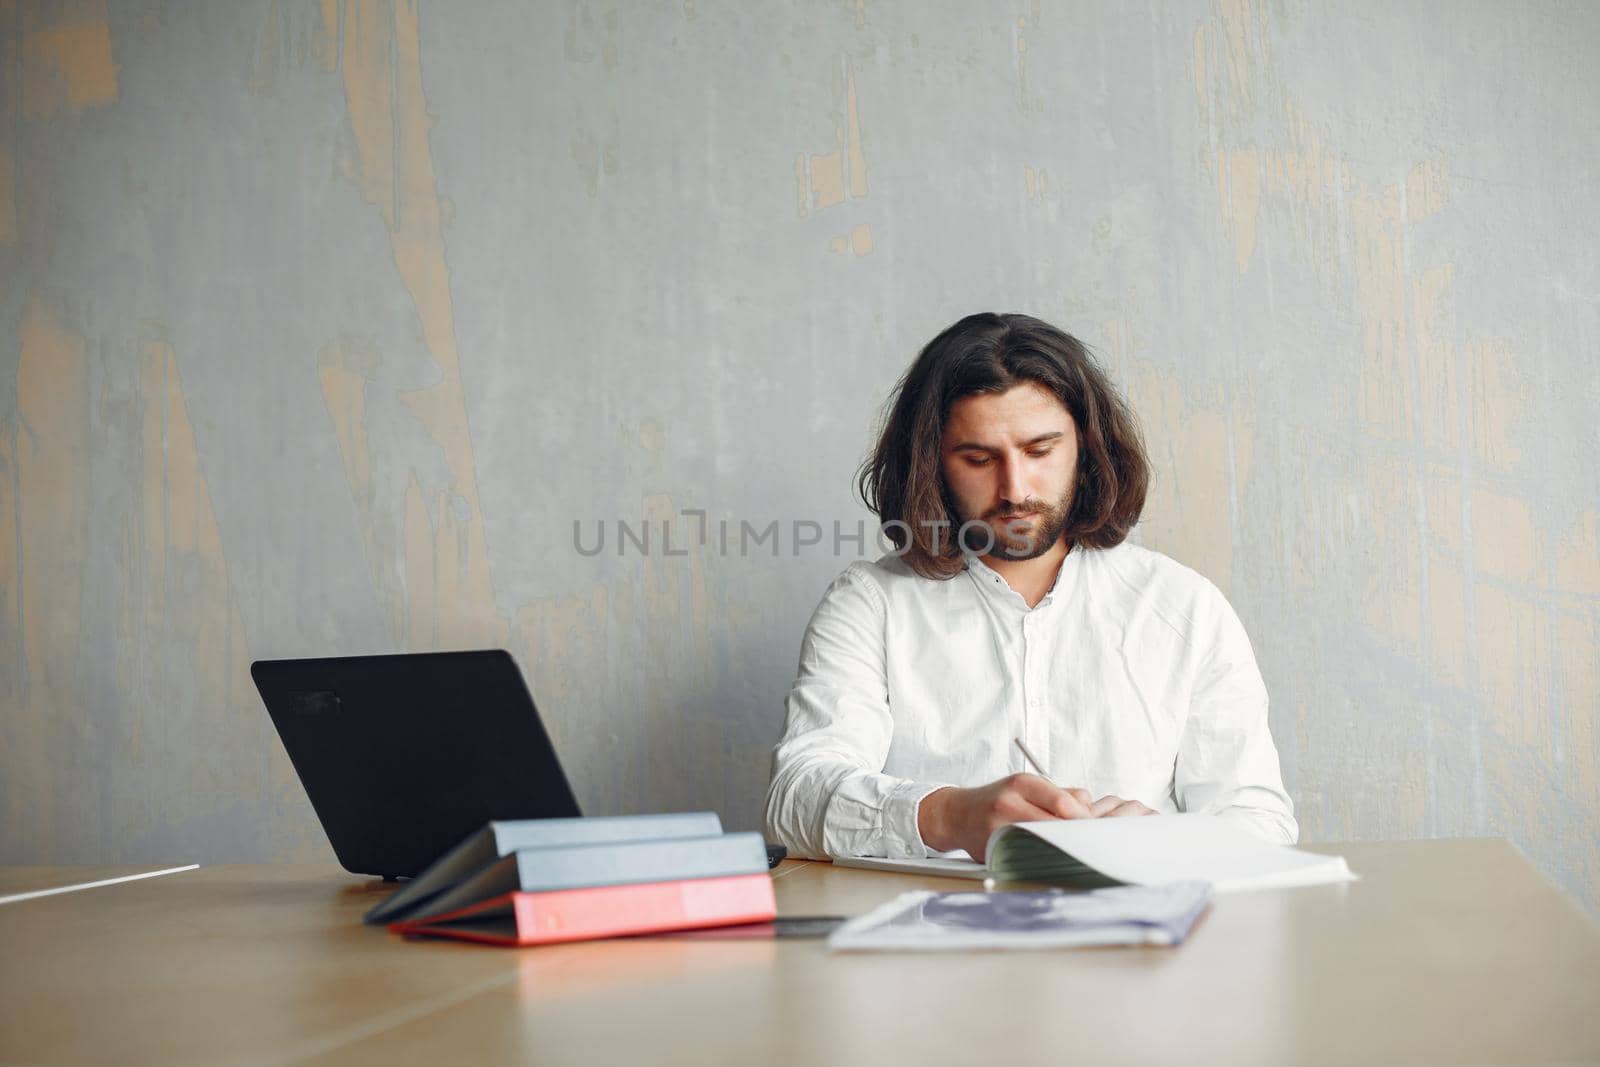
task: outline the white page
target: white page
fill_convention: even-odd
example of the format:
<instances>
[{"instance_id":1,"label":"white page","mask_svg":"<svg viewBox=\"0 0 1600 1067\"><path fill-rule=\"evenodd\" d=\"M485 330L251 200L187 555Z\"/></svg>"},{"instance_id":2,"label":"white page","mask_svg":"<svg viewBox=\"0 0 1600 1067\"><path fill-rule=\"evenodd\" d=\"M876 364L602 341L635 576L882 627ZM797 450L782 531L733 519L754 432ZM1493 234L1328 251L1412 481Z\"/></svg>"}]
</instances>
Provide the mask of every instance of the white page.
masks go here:
<instances>
[{"instance_id":1,"label":"white page","mask_svg":"<svg viewBox=\"0 0 1600 1067\"><path fill-rule=\"evenodd\" d=\"M1217 892L1340 882L1354 879L1342 857L1323 856L1269 843L1226 819L1202 814L1165 814L1156 816L1027 822L998 830L988 843L991 854L999 836L1011 832L1029 832L1098 871L1121 882L1144 885L1190 880L1208 881Z\"/></svg>"}]
</instances>

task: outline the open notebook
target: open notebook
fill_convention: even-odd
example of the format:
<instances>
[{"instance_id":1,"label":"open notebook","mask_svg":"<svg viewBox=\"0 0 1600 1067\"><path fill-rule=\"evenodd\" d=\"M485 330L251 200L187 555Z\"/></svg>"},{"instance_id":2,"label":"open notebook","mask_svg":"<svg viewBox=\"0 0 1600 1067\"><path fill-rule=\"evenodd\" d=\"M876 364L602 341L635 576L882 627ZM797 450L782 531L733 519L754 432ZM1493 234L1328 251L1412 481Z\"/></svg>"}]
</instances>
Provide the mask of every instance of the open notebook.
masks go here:
<instances>
[{"instance_id":1,"label":"open notebook","mask_svg":"<svg viewBox=\"0 0 1600 1067\"><path fill-rule=\"evenodd\" d=\"M1200 813L1140 817L1042 821L1012 824L995 831L987 844L988 865L954 858L898 859L836 856L835 865L960 878L1037 881L1077 888L1094 888L1119 884L1152 885L1183 881L1207 881L1216 892L1289 887L1354 880L1343 857L1321 855L1267 842L1226 819Z\"/></svg>"}]
</instances>

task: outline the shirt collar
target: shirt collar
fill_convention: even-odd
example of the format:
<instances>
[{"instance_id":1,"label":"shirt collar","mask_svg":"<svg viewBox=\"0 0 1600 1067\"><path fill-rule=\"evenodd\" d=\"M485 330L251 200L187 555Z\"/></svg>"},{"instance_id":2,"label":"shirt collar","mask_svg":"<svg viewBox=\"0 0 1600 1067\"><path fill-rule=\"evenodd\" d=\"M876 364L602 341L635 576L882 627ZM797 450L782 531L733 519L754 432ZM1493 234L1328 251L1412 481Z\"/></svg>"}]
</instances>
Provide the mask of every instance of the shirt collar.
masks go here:
<instances>
[{"instance_id":1,"label":"shirt collar","mask_svg":"<svg viewBox=\"0 0 1600 1067\"><path fill-rule=\"evenodd\" d=\"M1074 547L1063 560L1049 590L1033 609L1029 609L1020 594L1010 587L1003 577L984 562L983 558L973 553L966 553L964 557L967 570L979 588L992 597L1009 604L1024 612L1045 610L1055 602L1058 592L1065 594L1070 583L1069 573L1075 571L1084 551L1081 547Z\"/></svg>"}]
</instances>

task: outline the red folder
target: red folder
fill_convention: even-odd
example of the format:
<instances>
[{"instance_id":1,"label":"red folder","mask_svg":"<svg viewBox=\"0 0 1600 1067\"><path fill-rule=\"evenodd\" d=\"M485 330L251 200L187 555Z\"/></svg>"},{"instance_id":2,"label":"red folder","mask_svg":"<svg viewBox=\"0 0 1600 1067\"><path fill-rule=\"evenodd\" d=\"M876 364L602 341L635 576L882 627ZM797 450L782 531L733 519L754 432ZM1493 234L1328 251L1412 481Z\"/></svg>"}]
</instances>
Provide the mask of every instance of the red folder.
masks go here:
<instances>
[{"instance_id":1,"label":"red folder","mask_svg":"<svg viewBox=\"0 0 1600 1067\"><path fill-rule=\"evenodd\" d=\"M532 945L768 921L775 919L775 902L770 875L758 874L541 892L512 892L438 915L390 924L391 932L449 937L495 944Z\"/></svg>"}]
</instances>

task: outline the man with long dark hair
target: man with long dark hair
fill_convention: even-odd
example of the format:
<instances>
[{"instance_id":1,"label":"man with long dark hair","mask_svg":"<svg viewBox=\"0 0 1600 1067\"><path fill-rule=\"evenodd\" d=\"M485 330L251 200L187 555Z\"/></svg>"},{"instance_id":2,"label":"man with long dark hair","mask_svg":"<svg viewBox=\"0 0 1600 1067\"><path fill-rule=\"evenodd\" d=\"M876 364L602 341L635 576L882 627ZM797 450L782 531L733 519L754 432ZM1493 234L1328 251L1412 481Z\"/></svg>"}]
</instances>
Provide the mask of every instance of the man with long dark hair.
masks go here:
<instances>
[{"instance_id":1,"label":"man with long dark hair","mask_svg":"<svg viewBox=\"0 0 1600 1067\"><path fill-rule=\"evenodd\" d=\"M830 585L807 629L766 802L767 831L799 856L916 856L963 849L981 861L989 834L1002 824L1033 819L1119 817L1186 811L1235 819L1270 840L1293 844L1298 832L1267 722L1267 695L1248 640L1233 610L1212 583L1167 557L1126 542L1144 505L1150 467L1133 417L1080 341L1028 315L984 314L965 317L929 342L898 384L877 447L860 470L858 487L896 550L875 563L855 562ZM1045 765L1028 774L1023 749Z\"/></svg>"}]
</instances>

